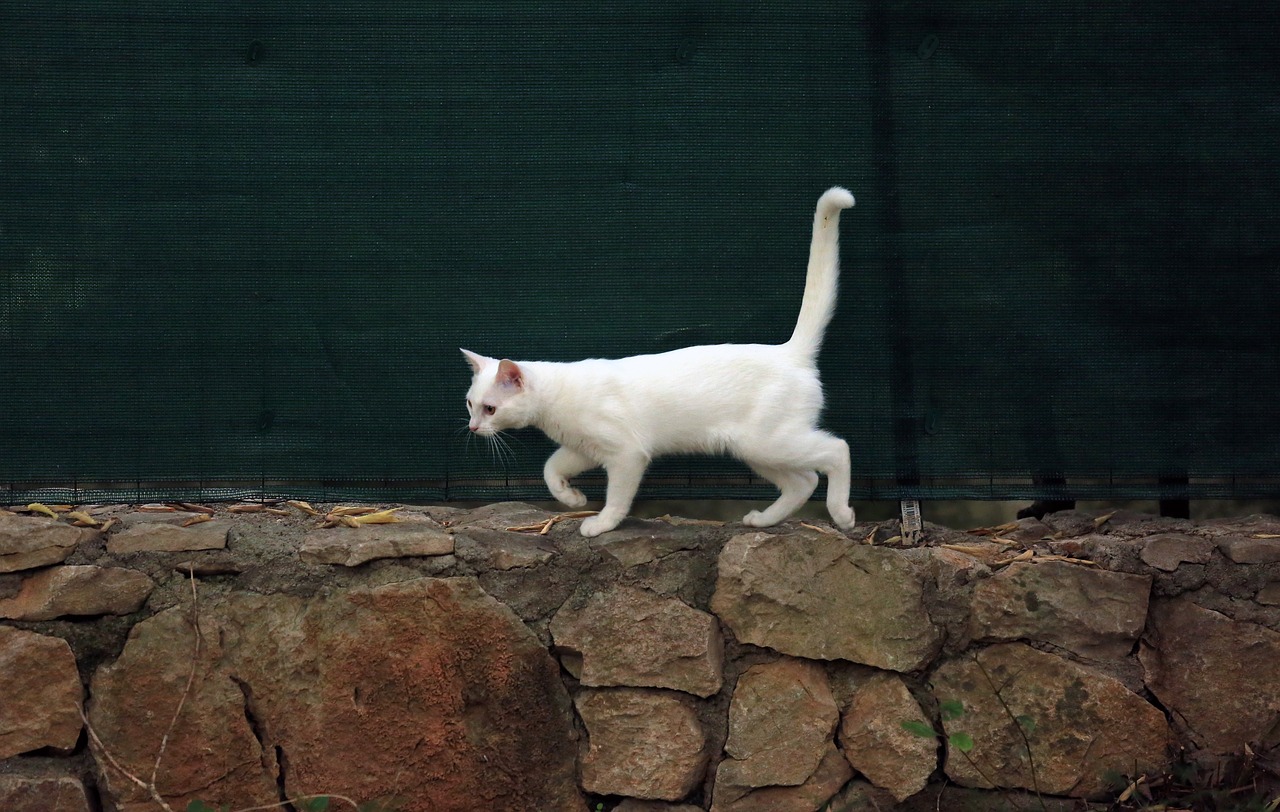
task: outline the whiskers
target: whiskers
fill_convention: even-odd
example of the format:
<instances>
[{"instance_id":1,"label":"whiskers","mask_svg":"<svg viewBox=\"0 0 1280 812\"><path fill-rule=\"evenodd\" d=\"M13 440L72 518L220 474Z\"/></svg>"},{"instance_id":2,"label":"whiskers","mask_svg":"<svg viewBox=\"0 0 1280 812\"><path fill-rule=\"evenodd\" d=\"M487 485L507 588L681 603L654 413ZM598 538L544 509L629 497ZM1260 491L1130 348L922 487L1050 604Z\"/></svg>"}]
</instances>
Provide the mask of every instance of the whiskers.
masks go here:
<instances>
[{"instance_id":1,"label":"whiskers","mask_svg":"<svg viewBox=\"0 0 1280 812\"><path fill-rule=\"evenodd\" d=\"M483 441L487 448L491 463L504 471L514 467L516 460L515 450L511 447L513 443L519 444L519 439L502 431L498 431L492 434L480 434L470 431L466 424L457 429L455 433L462 433L465 437L465 441L467 453L471 452L473 441L477 438Z\"/></svg>"}]
</instances>

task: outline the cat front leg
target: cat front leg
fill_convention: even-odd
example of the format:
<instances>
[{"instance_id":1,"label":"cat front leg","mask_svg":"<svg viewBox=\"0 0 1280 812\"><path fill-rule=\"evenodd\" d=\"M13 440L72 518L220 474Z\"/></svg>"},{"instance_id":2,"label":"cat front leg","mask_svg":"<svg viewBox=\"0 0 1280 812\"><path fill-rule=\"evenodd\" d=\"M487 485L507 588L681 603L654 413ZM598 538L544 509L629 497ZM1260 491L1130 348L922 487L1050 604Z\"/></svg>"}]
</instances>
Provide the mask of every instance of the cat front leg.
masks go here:
<instances>
[{"instance_id":1,"label":"cat front leg","mask_svg":"<svg viewBox=\"0 0 1280 812\"><path fill-rule=\"evenodd\" d=\"M604 463L608 478L605 506L599 514L583 521L580 528L581 535L588 537L594 537L614 529L629 513L631 505L649 461L647 456L635 454L613 458Z\"/></svg>"},{"instance_id":2,"label":"cat front leg","mask_svg":"<svg viewBox=\"0 0 1280 812\"><path fill-rule=\"evenodd\" d=\"M568 447L559 447L548 459L544 467L544 479L551 494L556 500L572 508L581 508L588 502L582 491L571 486L570 480L585 471L595 467L599 464Z\"/></svg>"}]
</instances>

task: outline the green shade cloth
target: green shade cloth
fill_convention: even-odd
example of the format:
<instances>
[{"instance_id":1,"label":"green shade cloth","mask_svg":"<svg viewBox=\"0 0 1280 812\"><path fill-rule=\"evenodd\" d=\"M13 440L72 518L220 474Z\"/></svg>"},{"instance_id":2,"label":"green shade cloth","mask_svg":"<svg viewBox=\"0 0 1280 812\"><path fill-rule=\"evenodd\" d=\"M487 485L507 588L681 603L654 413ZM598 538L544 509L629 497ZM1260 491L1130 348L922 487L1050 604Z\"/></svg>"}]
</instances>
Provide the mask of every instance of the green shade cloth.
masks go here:
<instances>
[{"instance_id":1,"label":"green shade cloth","mask_svg":"<svg viewBox=\"0 0 1280 812\"><path fill-rule=\"evenodd\" d=\"M198 498L260 494L416 500L541 497L540 468L551 445L533 431L516 435L506 456L465 435L463 346L490 356L552 360L629 355L700 343L785 341L799 307L814 201L831 184L851 188L859 203L842 217L843 294L820 361L829 401L824 424L852 445L855 497L1246 496L1275 493L1280 476L1280 191L1280 5L1271 2L1058 4L945 2L334 3L13 1L0 4L0 501ZM770 490L731 460L673 459L654 465L642 496L761 496Z\"/></svg>"}]
</instances>

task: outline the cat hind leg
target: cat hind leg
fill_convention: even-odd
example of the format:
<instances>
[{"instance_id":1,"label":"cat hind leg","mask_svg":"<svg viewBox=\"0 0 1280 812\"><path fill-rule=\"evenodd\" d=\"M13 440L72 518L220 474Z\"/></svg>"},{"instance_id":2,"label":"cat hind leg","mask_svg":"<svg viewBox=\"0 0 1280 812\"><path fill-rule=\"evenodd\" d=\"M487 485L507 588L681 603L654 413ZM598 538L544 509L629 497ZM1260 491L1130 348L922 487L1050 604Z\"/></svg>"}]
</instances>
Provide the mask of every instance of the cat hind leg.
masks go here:
<instances>
[{"instance_id":1,"label":"cat hind leg","mask_svg":"<svg viewBox=\"0 0 1280 812\"><path fill-rule=\"evenodd\" d=\"M844 531L854 527L856 519L854 510L849 504L849 495L851 484L851 459L848 445L844 440L821 431L814 431L815 468L828 478L826 504L835 525Z\"/></svg>"},{"instance_id":2,"label":"cat hind leg","mask_svg":"<svg viewBox=\"0 0 1280 812\"><path fill-rule=\"evenodd\" d=\"M580 508L586 505L587 499L580 490L571 486L570 479L598 464L579 453L561 446L548 459L544 466L544 479L551 494L556 500L572 508Z\"/></svg>"},{"instance_id":3,"label":"cat hind leg","mask_svg":"<svg viewBox=\"0 0 1280 812\"><path fill-rule=\"evenodd\" d=\"M776 485L780 489L780 494L776 501L763 511L752 510L742 520L745 525L753 527L768 527L781 522L801 507L811 496L819 481L817 473L811 470L801 470L750 463L751 468L759 475Z\"/></svg>"}]
</instances>

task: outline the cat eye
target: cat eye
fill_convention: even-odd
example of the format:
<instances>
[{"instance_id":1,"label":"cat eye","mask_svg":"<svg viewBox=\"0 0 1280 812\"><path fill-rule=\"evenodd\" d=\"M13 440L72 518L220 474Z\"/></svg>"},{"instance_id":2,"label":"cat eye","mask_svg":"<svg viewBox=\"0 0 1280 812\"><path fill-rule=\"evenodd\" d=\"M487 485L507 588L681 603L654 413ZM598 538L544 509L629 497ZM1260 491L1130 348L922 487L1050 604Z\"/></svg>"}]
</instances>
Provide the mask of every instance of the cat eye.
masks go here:
<instances>
[{"instance_id":1,"label":"cat eye","mask_svg":"<svg viewBox=\"0 0 1280 812\"><path fill-rule=\"evenodd\" d=\"M496 411L496 406L486 404L483 408L486 415L493 415Z\"/></svg>"}]
</instances>

